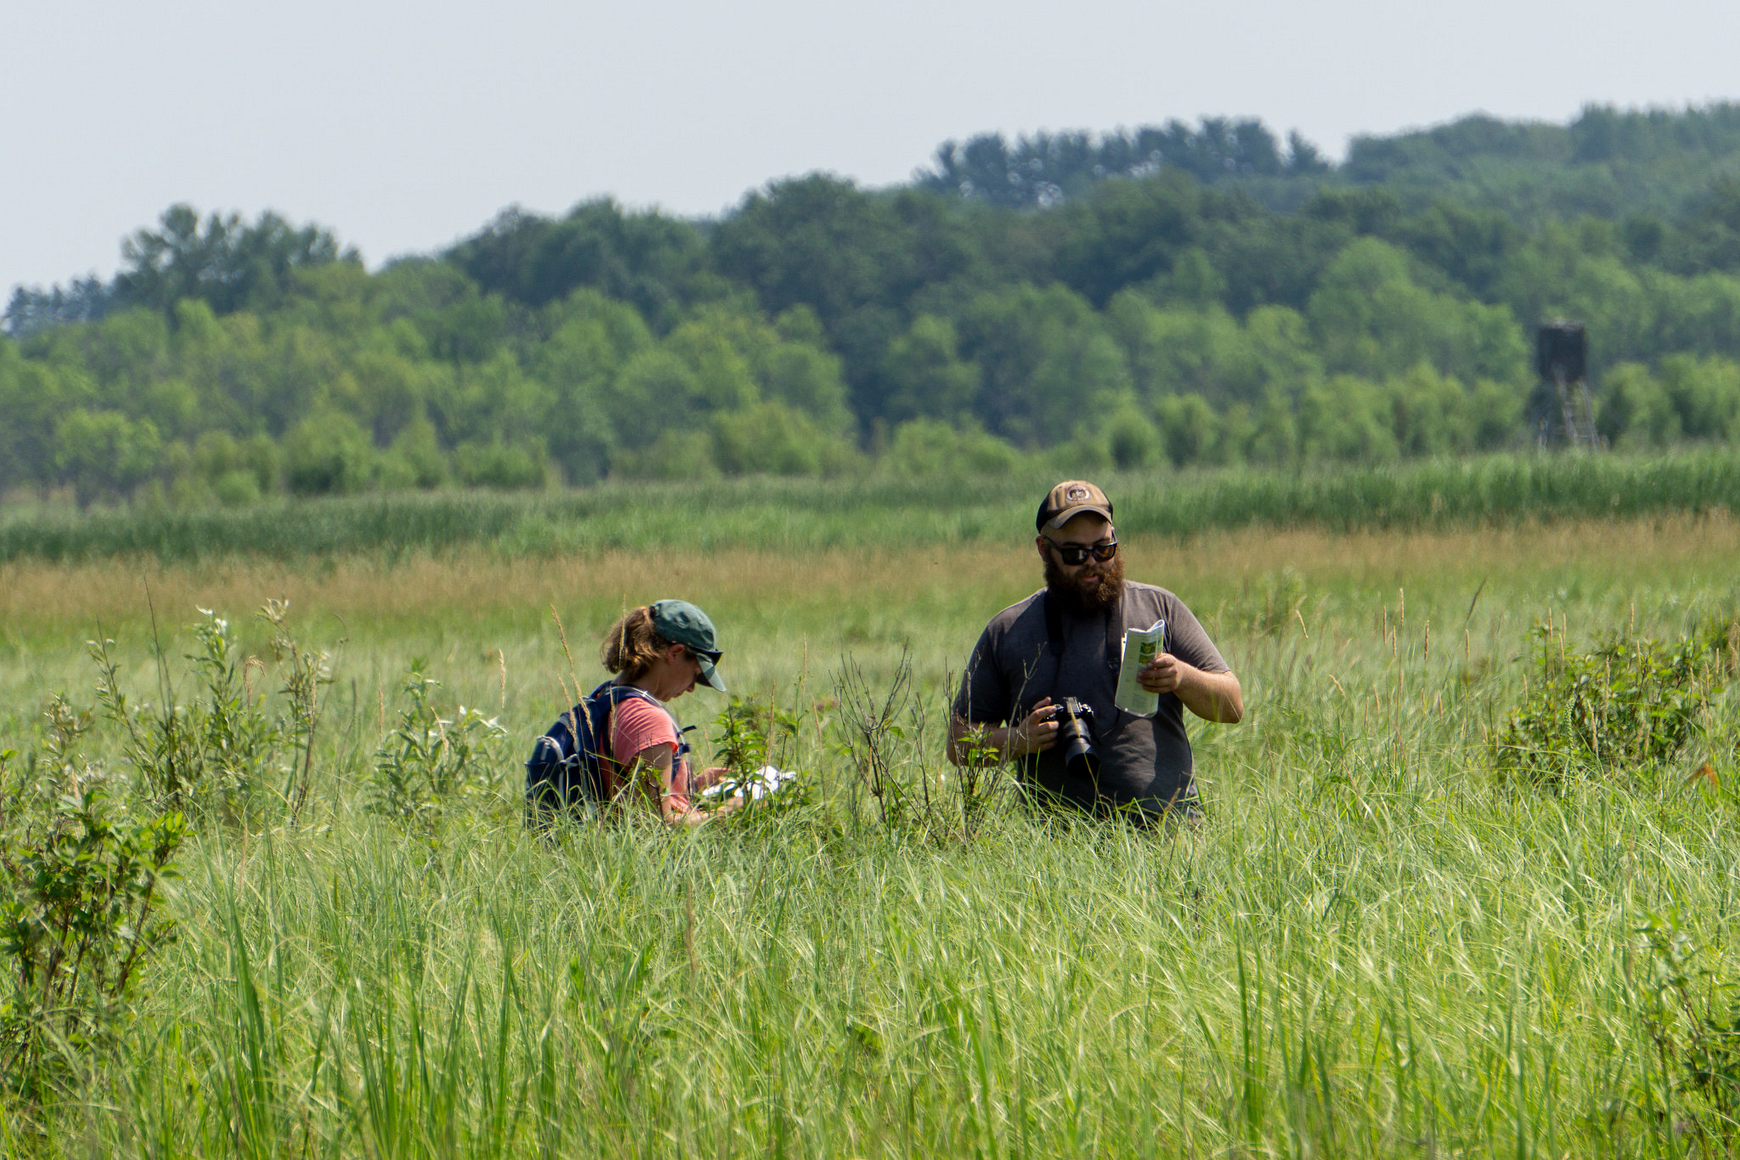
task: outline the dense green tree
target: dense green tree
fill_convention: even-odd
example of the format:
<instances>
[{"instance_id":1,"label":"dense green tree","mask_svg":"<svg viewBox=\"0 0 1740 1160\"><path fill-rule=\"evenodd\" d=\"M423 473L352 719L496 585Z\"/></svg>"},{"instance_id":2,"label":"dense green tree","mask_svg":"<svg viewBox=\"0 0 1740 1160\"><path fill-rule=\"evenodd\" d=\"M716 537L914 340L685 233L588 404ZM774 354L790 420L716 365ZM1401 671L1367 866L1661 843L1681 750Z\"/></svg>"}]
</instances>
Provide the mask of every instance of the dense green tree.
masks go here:
<instances>
[{"instance_id":1,"label":"dense green tree","mask_svg":"<svg viewBox=\"0 0 1740 1160\"><path fill-rule=\"evenodd\" d=\"M482 231L448 251L448 259L469 274L481 288L534 307L565 299L578 288L589 288L634 306L646 319L673 321L684 305L705 292L699 282L705 259L705 242L696 226L655 211L627 212L609 198L580 203L561 219L547 219L515 207L505 211Z\"/></svg>"},{"instance_id":2,"label":"dense green tree","mask_svg":"<svg viewBox=\"0 0 1740 1160\"><path fill-rule=\"evenodd\" d=\"M885 469L904 478L958 478L976 475L1006 473L1020 462L1019 452L970 421L960 428L936 418L917 418L902 423L893 429L884 460Z\"/></svg>"},{"instance_id":3,"label":"dense green tree","mask_svg":"<svg viewBox=\"0 0 1740 1160\"><path fill-rule=\"evenodd\" d=\"M342 250L333 234L312 224L298 229L276 214L267 211L249 226L237 215L210 214L202 225L198 211L183 203L166 209L156 230L140 229L123 244L124 267L114 282L114 294L121 304L150 308L171 316L177 304L188 298L202 299L220 314L242 309L269 309L283 302L297 267L360 261L354 251Z\"/></svg>"},{"instance_id":4,"label":"dense green tree","mask_svg":"<svg viewBox=\"0 0 1740 1160\"><path fill-rule=\"evenodd\" d=\"M1361 238L1350 244L1326 272L1307 310L1329 370L1374 377L1403 373L1422 360L1443 374L1520 382L1527 376L1528 350L1509 308L1485 305L1432 292L1413 281L1404 253L1374 238Z\"/></svg>"},{"instance_id":5,"label":"dense green tree","mask_svg":"<svg viewBox=\"0 0 1740 1160\"><path fill-rule=\"evenodd\" d=\"M380 459L378 477L384 489L391 490L410 488L431 489L439 486L449 478L449 465L433 423L422 413L401 427Z\"/></svg>"},{"instance_id":6,"label":"dense green tree","mask_svg":"<svg viewBox=\"0 0 1740 1160\"><path fill-rule=\"evenodd\" d=\"M257 463L258 448L247 446L222 429L202 431L191 448L192 465L200 480L213 496L226 504L241 504L256 500L276 482L276 463Z\"/></svg>"},{"instance_id":7,"label":"dense green tree","mask_svg":"<svg viewBox=\"0 0 1740 1160\"><path fill-rule=\"evenodd\" d=\"M1677 417L1680 432L1688 439L1728 441L1740 438L1740 365L1731 359L1716 357L1696 358L1682 353L1662 359L1659 374L1663 389Z\"/></svg>"},{"instance_id":8,"label":"dense green tree","mask_svg":"<svg viewBox=\"0 0 1740 1160\"><path fill-rule=\"evenodd\" d=\"M1205 309L1159 309L1135 291L1126 291L1114 299L1105 313L1108 328L1126 351L1137 392L1151 404L1170 394L1194 393L1220 404L1255 398L1266 380L1258 353L1237 320L1217 303Z\"/></svg>"},{"instance_id":9,"label":"dense green tree","mask_svg":"<svg viewBox=\"0 0 1740 1160\"><path fill-rule=\"evenodd\" d=\"M1679 417L1666 390L1644 365L1623 362L1604 377L1596 418L1597 431L1613 446L1624 449L1663 446L1680 438L1681 430Z\"/></svg>"},{"instance_id":10,"label":"dense green tree","mask_svg":"<svg viewBox=\"0 0 1740 1160\"><path fill-rule=\"evenodd\" d=\"M357 420L346 413L328 410L311 414L295 425L285 438L284 471L286 484L291 492L301 495L346 494L362 491L368 487L374 474L377 456L369 437Z\"/></svg>"},{"instance_id":11,"label":"dense green tree","mask_svg":"<svg viewBox=\"0 0 1740 1160\"><path fill-rule=\"evenodd\" d=\"M525 436L511 441L498 435L488 440L464 440L455 447L453 455L453 470L459 481L468 486L511 490L543 487L549 480L549 459L544 441L538 436Z\"/></svg>"},{"instance_id":12,"label":"dense green tree","mask_svg":"<svg viewBox=\"0 0 1740 1160\"><path fill-rule=\"evenodd\" d=\"M980 367L960 357L958 332L948 319L921 313L906 332L891 343L883 361L882 376L886 389L882 411L895 424L919 417L948 419L969 413L980 385Z\"/></svg>"},{"instance_id":13,"label":"dense green tree","mask_svg":"<svg viewBox=\"0 0 1740 1160\"><path fill-rule=\"evenodd\" d=\"M923 283L926 264L917 252L916 241L891 198L863 191L850 181L821 173L775 183L749 197L740 209L718 227L712 247L720 272L753 288L764 307L776 313L802 304L812 309L830 330L867 305L897 306Z\"/></svg>"},{"instance_id":14,"label":"dense green tree","mask_svg":"<svg viewBox=\"0 0 1740 1160\"><path fill-rule=\"evenodd\" d=\"M1013 146L1000 134L980 134L961 144L948 140L935 151L932 170L920 172L917 181L923 188L1007 207L1046 206L1109 177L1142 176L1170 168L1205 183L1256 176L1319 174L1328 169L1315 148L1294 132L1284 154L1272 132L1258 120L1206 117L1194 128L1174 119L1165 125L1097 135L1077 130L1020 137Z\"/></svg>"},{"instance_id":15,"label":"dense green tree","mask_svg":"<svg viewBox=\"0 0 1740 1160\"><path fill-rule=\"evenodd\" d=\"M92 411L79 406L61 416L55 426L54 463L59 480L71 485L81 507L105 496L127 496L159 466L164 451L160 434L148 420L134 421L116 411Z\"/></svg>"},{"instance_id":16,"label":"dense green tree","mask_svg":"<svg viewBox=\"0 0 1740 1160\"><path fill-rule=\"evenodd\" d=\"M50 485L54 478L55 424L60 415L89 395L88 380L74 367L64 375L47 362L23 359L15 344L0 338L0 413L6 420L0 423L0 488Z\"/></svg>"},{"instance_id":17,"label":"dense green tree","mask_svg":"<svg viewBox=\"0 0 1740 1160\"><path fill-rule=\"evenodd\" d=\"M243 502L263 494L445 486L534 487L623 475L706 480L722 473L858 471L867 450L893 470L972 472L1031 462L1057 465L1286 464L1452 454L1521 444L1533 325L1561 315L1587 324L1599 430L1616 445L1735 439L1740 315L1740 105L1632 113L1592 106L1568 127L1475 119L1355 144L1347 164L1329 166L1295 135L1285 149L1259 124L1215 119L1107 134L1070 132L950 145L911 187L872 191L820 173L770 184L717 223L686 222L597 200L553 219L511 210L442 256L401 260L371 274L321 229L174 208L129 240L121 277L14 293L0 346L0 489L64 487L83 502L147 494L180 503Z\"/></svg>"},{"instance_id":18,"label":"dense green tree","mask_svg":"<svg viewBox=\"0 0 1740 1160\"><path fill-rule=\"evenodd\" d=\"M883 387L878 374L888 344L908 326L911 298L925 286L965 277L979 262L974 236L937 196L914 191L886 194L865 192L850 181L814 174L774 184L752 196L714 232L712 255L720 274L752 287L762 308L776 315L800 306L812 310L847 368L854 410L865 420L879 414Z\"/></svg>"},{"instance_id":19,"label":"dense green tree","mask_svg":"<svg viewBox=\"0 0 1740 1160\"><path fill-rule=\"evenodd\" d=\"M1058 236L1054 269L1058 279L1099 306L1122 288L1167 273L1179 255L1196 241L1205 218L1212 216L1256 216L1256 205L1226 200L1207 193L1183 173L1167 173L1147 180L1110 182L1096 189L1091 197L1059 207L1054 228Z\"/></svg>"},{"instance_id":20,"label":"dense green tree","mask_svg":"<svg viewBox=\"0 0 1740 1160\"><path fill-rule=\"evenodd\" d=\"M991 432L1020 446L1052 446L1073 436L1081 422L1111 402L1132 391L1127 357L1087 301L1059 284L1044 288L1025 286L978 295L959 322L964 352L983 368L982 384L975 410L986 419Z\"/></svg>"},{"instance_id":21,"label":"dense green tree","mask_svg":"<svg viewBox=\"0 0 1740 1160\"><path fill-rule=\"evenodd\" d=\"M768 399L745 408L721 411L711 421L715 439L714 458L721 469L730 474L812 475L843 462L839 439L830 439L809 416L777 400Z\"/></svg>"},{"instance_id":22,"label":"dense green tree","mask_svg":"<svg viewBox=\"0 0 1740 1160\"><path fill-rule=\"evenodd\" d=\"M1164 451L1174 466L1182 466L1212 462L1226 457L1228 449L1222 445L1220 417L1202 396L1192 393L1183 393L1160 399L1155 408Z\"/></svg>"},{"instance_id":23,"label":"dense green tree","mask_svg":"<svg viewBox=\"0 0 1740 1160\"><path fill-rule=\"evenodd\" d=\"M1386 237L1436 268L1480 298L1490 301L1512 253L1524 243L1524 233L1504 212L1438 201L1422 212L1388 227Z\"/></svg>"},{"instance_id":24,"label":"dense green tree","mask_svg":"<svg viewBox=\"0 0 1740 1160\"><path fill-rule=\"evenodd\" d=\"M1165 451L1163 436L1153 420L1134 399L1128 399L1111 411L1099 429L1105 442L1107 455L1112 464L1122 470L1136 470L1150 467L1159 462Z\"/></svg>"},{"instance_id":25,"label":"dense green tree","mask_svg":"<svg viewBox=\"0 0 1740 1160\"><path fill-rule=\"evenodd\" d=\"M455 373L438 381L440 385L429 397L429 414L446 445L503 443L520 447L544 438L556 399L555 393L547 384L526 374L516 359L504 349L487 362L457 368Z\"/></svg>"},{"instance_id":26,"label":"dense green tree","mask_svg":"<svg viewBox=\"0 0 1740 1160\"><path fill-rule=\"evenodd\" d=\"M1325 382L1309 385L1301 395L1297 413L1301 456L1307 460L1377 463L1394 461L1400 453L1393 425L1393 405L1388 393L1374 382L1349 375L1337 375Z\"/></svg>"},{"instance_id":27,"label":"dense green tree","mask_svg":"<svg viewBox=\"0 0 1740 1160\"><path fill-rule=\"evenodd\" d=\"M543 320L550 336L534 348L527 361L527 371L552 389L554 397L546 434L551 456L571 482L581 483L593 481L607 472L620 435L613 421L612 393L621 368L634 354L652 348L654 339L638 313L629 305L611 300L593 289L580 289L563 302L546 308Z\"/></svg>"},{"instance_id":28,"label":"dense green tree","mask_svg":"<svg viewBox=\"0 0 1740 1160\"><path fill-rule=\"evenodd\" d=\"M615 378L607 400L608 414L618 446L626 453L640 452L650 447L666 430L691 431L698 429L705 417L702 386L696 373L682 357L666 347L656 347L641 351L629 358Z\"/></svg>"}]
</instances>

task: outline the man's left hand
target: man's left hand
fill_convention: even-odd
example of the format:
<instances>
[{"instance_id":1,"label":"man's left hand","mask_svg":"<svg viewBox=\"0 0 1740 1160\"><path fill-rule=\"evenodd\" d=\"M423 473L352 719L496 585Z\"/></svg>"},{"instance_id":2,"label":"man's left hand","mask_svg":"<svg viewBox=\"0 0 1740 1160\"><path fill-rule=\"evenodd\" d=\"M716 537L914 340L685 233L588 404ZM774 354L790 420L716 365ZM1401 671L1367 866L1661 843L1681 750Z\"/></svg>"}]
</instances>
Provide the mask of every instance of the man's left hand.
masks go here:
<instances>
[{"instance_id":1,"label":"man's left hand","mask_svg":"<svg viewBox=\"0 0 1740 1160\"><path fill-rule=\"evenodd\" d=\"M1177 690L1181 679L1181 663L1171 654L1161 653L1138 673L1138 682L1147 691L1159 694L1171 693Z\"/></svg>"}]
</instances>

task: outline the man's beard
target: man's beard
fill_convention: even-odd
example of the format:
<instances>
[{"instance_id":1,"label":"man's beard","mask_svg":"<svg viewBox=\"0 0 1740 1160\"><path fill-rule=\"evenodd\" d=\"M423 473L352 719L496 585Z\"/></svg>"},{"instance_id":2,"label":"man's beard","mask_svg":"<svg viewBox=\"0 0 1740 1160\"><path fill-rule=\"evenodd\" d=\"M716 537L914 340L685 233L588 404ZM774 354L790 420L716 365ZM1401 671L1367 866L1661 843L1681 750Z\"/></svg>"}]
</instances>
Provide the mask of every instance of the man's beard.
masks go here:
<instances>
[{"instance_id":1,"label":"man's beard","mask_svg":"<svg viewBox=\"0 0 1740 1160\"><path fill-rule=\"evenodd\" d=\"M1049 551L1044 559L1044 572L1048 594L1057 599L1064 608L1079 614L1099 614L1111 608L1121 596L1124 583L1124 564L1121 555L1099 564L1100 574L1091 580L1084 575L1071 582L1066 576Z\"/></svg>"}]
</instances>

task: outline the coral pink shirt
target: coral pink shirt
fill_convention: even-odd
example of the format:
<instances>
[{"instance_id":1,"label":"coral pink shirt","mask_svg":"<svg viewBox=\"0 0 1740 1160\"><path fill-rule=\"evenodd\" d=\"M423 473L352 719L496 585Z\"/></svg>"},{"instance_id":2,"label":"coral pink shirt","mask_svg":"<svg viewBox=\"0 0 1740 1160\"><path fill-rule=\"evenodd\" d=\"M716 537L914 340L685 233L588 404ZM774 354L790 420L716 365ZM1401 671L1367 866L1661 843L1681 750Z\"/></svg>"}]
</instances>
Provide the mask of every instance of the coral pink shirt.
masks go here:
<instances>
[{"instance_id":1,"label":"coral pink shirt","mask_svg":"<svg viewBox=\"0 0 1740 1160\"><path fill-rule=\"evenodd\" d=\"M636 756L648 748L661 745L681 746L673 717L660 707L638 697L629 697L620 702L612 712L609 725L610 759L601 763L607 797L614 798L623 788L623 771L633 763ZM691 809L689 763L683 758L675 758L670 767L659 779L658 795L681 813Z\"/></svg>"}]
</instances>

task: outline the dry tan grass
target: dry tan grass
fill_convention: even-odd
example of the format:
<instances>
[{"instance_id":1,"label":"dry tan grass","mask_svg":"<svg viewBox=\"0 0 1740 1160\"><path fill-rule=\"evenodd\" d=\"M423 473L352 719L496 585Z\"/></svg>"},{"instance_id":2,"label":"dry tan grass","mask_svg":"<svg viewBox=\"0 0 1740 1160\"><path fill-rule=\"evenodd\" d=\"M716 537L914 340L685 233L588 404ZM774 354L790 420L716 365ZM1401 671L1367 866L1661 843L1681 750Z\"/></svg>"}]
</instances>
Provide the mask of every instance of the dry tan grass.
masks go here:
<instances>
[{"instance_id":1,"label":"dry tan grass","mask_svg":"<svg viewBox=\"0 0 1740 1160\"><path fill-rule=\"evenodd\" d=\"M289 564L240 560L194 567L138 561L67 566L25 563L0 566L0 623L16 626L75 621L130 619L147 615L148 600L158 608L251 607L267 596L290 599L293 608L385 616L590 602L618 602L641 597L649 589L687 592L727 599L787 600L817 594L832 595L887 583L949 582L964 573L977 576L1014 563L1006 550L974 547L930 549L910 556L835 552L804 556L738 551L704 556L673 554L651 561L641 554L613 553L587 558L501 560L483 551L411 558L391 565L367 555L333 563Z\"/></svg>"},{"instance_id":2,"label":"dry tan grass","mask_svg":"<svg viewBox=\"0 0 1740 1160\"><path fill-rule=\"evenodd\" d=\"M1620 521L1582 521L1508 528L1436 532L1364 531L1342 535L1315 530L1247 530L1203 536L1182 552L1168 544L1138 545L1136 551L1150 550L1167 555L1168 574L1186 581L1224 583L1289 565L1307 574L1360 583L1385 582L1394 577L1475 576L1520 576L1560 570L1580 570L1620 579L1642 574L1655 575L1681 567L1718 576L1740 558L1740 521L1724 511L1707 515Z\"/></svg>"},{"instance_id":3,"label":"dry tan grass","mask_svg":"<svg viewBox=\"0 0 1740 1160\"><path fill-rule=\"evenodd\" d=\"M1025 540L1005 545L925 545L908 552L822 551L807 555L739 550L708 555L674 552L656 557L620 552L582 558L504 560L484 549L390 562L373 556L289 564L242 560L186 567L139 560L72 565L14 563L0 567L0 631L31 634L64 626L135 621L147 616L147 597L178 620L195 604L241 612L269 597L288 598L295 609L385 619L443 613L476 614L556 606L614 607L669 592L726 605L830 602L850 594L936 592L1015 598L1038 583L1038 564ZM1724 514L1623 522L1582 522L1499 530L1331 533L1314 530L1248 530L1209 534L1182 546L1165 538L1140 538L1127 542L1128 575L1184 591L1236 586L1289 565L1321 581L1381 584L1475 576L1499 578L1565 570L1615 579L1682 571L1719 577L1740 557L1740 521Z\"/></svg>"}]
</instances>

